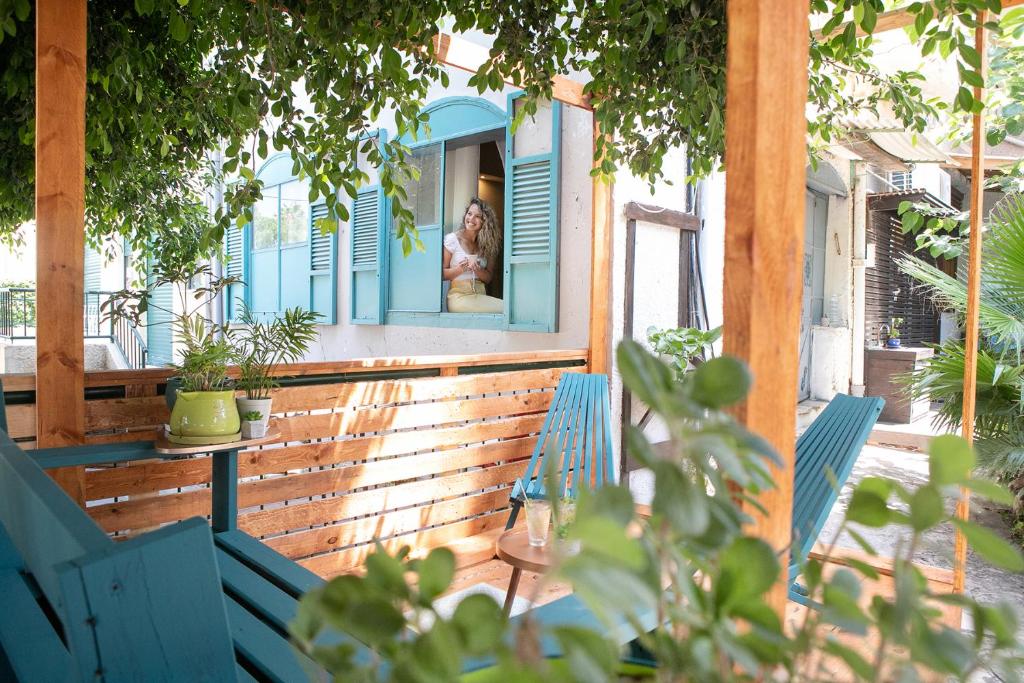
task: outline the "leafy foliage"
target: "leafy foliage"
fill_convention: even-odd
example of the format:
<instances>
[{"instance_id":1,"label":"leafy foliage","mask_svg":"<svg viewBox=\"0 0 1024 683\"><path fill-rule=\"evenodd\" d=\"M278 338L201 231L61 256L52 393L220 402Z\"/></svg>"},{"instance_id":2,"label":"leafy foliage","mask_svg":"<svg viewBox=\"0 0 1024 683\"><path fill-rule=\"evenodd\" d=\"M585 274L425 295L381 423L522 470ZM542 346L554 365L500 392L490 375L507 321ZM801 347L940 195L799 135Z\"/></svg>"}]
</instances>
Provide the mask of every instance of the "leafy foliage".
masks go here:
<instances>
[{"instance_id":1,"label":"leafy foliage","mask_svg":"<svg viewBox=\"0 0 1024 683\"><path fill-rule=\"evenodd\" d=\"M176 324L179 339L183 346L180 356L180 362L174 365L175 375L180 381L180 390L188 392L197 391L217 391L230 387L226 369L233 356L234 350L224 337L219 335L216 326L210 325L200 316L186 316L180 318Z\"/></svg>"},{"instance_id":2,"label":"leafy foliage","mask_svg":"<svg viewBox=\"0 0 1024 683\"><path fill-rule=\"evenodd\" d=\"M226 230L252 220L252 207L263 191L254 166L274 149L290 151L296 174L308 180L311 200L325 196L330 215L347 220L346 201L367 178L356 162L361 155L380 170L380 183L392 202L397 233L407 253L417 242L403 184L416 173L401 142L380 143L367 133L377 119L393 119L399 135L422 132L421 109L431 84L448 84L448 73L433 59L440 26L492 36L490 58L470 80L480 91L500 89L507 80L520 83L529 96L523 115L551 93L555 74L587 74L599 132L596 154L604 174L623 164L650 181L665 176L664 156L667 149L686 146L697 176L712 171L724 151L725 3L720 0L575 0L569 4L419 1L339 3L328 0L227 0L215 3L180 0L107 0L89 5L86 137L87 223L93 243L113 234L125 235L134 249L144 251L185 227L199 231L201 252L216 252ZM871 65L872 38L857 38L855 29L873 30L883 0L812 0L810 9L830 16L822 38L811 41L809 100L815 113L808 126L815 140L829 142L840 136L844 116L888 104L907 126L920 132L937 109L922 99L914 72L882 73ZM7 124L0 129L0 152L5 160L0 191L0 238L14 240L18 224L32 217L34 81L32 5L24 0L0 0L0 104ZM910 5L924 49L956 49L965 79L971 78L974 60L965 33L985 0L943 0ZM211 218L204 206L204 191L223 176L237 177ZM853 95L864 82L870 85L868 96ZM968 95L953 105L974 109ZM838 30L851 10L855 21Z\"/></svg>"},{"instance_id":3,"label":"leafy foliage","mask_svg":"<svg viewBox=\"0 0 1024 683\"><path fill-rule=\"evenodd\" d=\"M703 330L696 328L678 328L662 330L653 326L648 328L647 333L648 342L655 353L671 359L671 365L679 377L689 370L691 362L695 359L702 359L706 349L721 337L722 330L721 325L711 330Z\"/></svg>"},{"instance_id":4,"label":"leafy foliage","mask_svg":"<svg viewBox=\"0 0 1024 683\"><path fill-rule=\"evenodd\" d=\"M281 316L276 316L268 322L244 306L238 318L239 325L226 329L226 335L234 349L234 355L239 371L239 377L236 383L237 388L245 391L248 399L264 399L270 397L269 391L278 385L273 376L275 369L283 363L292 363L302 358L308 348L318 337L316 326L321 315L298 307L285 310Z\"/></svg>"},{"instance_id":5,"label":"leafy foliage","mask_svg":"<svg viewBox=\"0 0 1024 683\"><path fill-rule=\"evenodd\" d=\"M990 223L984 236L981 274L980 325L981 336L976 370L977 382L975 431L980 463L983 470L1004 480L1013 481L1024 475L1024 361L1021 356L1024 346L1024 198L1018 195L1006 197L990 215ZM937 348L937 353L908 378L911 393L941 402L939 417L941 424L952 429L960 428L962 421L965 351L962 342L948 341ZM926 286L940 304L965 315L967 297L966 284L915 258L907 258L899 264L901 268Z\"/></svg>"},{"instance_id":6,"label":"leafy foliage","mask_svg":"<svg viewBox=\"0 0 1024 683\"><path fill-rule=\"evenodd\" d=\"M612 485L583 493L566 541L580 543L576 555L556 543L555 579L572 581L575 592L606 625L629 623L641 635L636 645L657 663L656 680L726 681L851 679L856 680L911 680L930 672L964 681L984 666L1000 672L1008 680L1019 680L1022 660L1015 614L1008 605L982 605L964 596L933 593L923 574L909 561L928 530L952 520L942 501L963 486L1004 501L1007 493L992 483L970 478L975 454L957 436L935 439L930 452L930 480L913 492L888 479L866 478L855 489L842 527L874 552L854 527L889 527L908 536L894 564L895 596L862 599L862 583L879 578L874 567L854 559L843 569L814 559L802 566L803 586L821 610L809 610L804 621L787 630L763 597L785 571L771 546L743 532L750 515L758 513L754 495L773 485L768 466L776 457L766 442L735 423L726 410L745 396L751 380L743 365L730 357L713 359L677 380L674 370L633 342L625 341L618 350L618 366L629 389L655 409L674 437L672 456L658 457L639 429L628 434L630 454L655 472L655 488L650 517L638 517L629 487ZM365 576L340 576L304 598L291 632L299 647L341 680L451 681L470 658L493 666L489 680L617 680L621 652L603 634L581 626L542 627L527 613L510 624L489 596L468 597L449 620L438 616L433 601L451 586L455 560L447 550L434 550L426 559L410 561L402 551L395 558L380 550L367 560ZM1015 572L1024 569L1024 559L1012 546L976 524L956 521L978 554ZM350 645L317 645L325 630L342 631L369 645L379 656L368 663L356 663ZM939 622L940 608L951 604L971 612L976 634L966 634ZM541 657L541 637L557 642L564 656L561 665ZM831 635L836 625L863 637L859 647ZM827 657L829 674L816 668Z\"/></svg>"}]
</instances>

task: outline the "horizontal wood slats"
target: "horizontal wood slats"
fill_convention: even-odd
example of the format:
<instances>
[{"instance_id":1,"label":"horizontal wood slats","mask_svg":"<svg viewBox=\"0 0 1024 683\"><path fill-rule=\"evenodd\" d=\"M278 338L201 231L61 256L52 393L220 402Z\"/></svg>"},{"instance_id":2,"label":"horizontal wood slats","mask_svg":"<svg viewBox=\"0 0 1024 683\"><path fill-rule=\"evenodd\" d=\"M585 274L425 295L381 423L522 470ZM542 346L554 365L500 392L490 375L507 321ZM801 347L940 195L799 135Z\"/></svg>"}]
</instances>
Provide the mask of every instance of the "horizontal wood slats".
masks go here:
<instances>
[{"instance_id":1,"label":"horizontal wood slats","mask_svg":"<svg viewBox=\"0 0 1024 683\"><path fill-rule=\"evenodd\" d=\"M325 382L279 388L274 395L275 425L282 435L281 442L239 454L239 527L325 577L358 567L380 538L390 549L409 543L417 551L499 529L507 520L510 485L523 473L562 373L585 370L586 357L578 352L544 352L551 357L496 355L502 365L491 372L477 357L467 357L467 366L437 363L441 376L339 382L332 363ZM107 531L123 538L155 526L210 512L211 458L205 456L182 460L154 460L86 470L85 487L88 513ZM132 398L106 398L87 401L88 441L142 439L150 433L144 428L167 421L164 398L135 391ZM31 406L13 405L8 408L11 421L22 437L32 437ZM565 367L516 369L516 363L564 363ZM472 374L458 374L461 367L481 367ZM406 359L413 368L423 367L421 359ZM370 359L365 367L393 367L379 363Z\"/></svg>"}]
</instances>

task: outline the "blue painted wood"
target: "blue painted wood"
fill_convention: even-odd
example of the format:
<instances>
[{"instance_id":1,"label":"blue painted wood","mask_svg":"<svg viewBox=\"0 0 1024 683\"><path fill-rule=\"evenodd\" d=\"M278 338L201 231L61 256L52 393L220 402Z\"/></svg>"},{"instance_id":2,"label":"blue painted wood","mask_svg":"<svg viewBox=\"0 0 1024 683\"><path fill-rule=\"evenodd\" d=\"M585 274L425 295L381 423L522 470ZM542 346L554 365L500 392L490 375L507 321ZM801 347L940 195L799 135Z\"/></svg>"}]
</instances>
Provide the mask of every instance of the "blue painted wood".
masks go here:
<instances>
[{"instance_id":1,"label":"blue painted wood","mask_svg":"<svg viewBox=\"0 0 1024 683\"><path fill-rule=\"evenodd\" d=\"M174 287L169 282L156 287L153 291L146 315L146 323L145 328L147 348L147 364L157 366L165 366L174 362L173 351ZM147 262L147 280L152 284L156 276L153 272L154 262L150 258Z\"/></svg>"},{"instance_id":2,"label":"blue painted wood","mask_svg":"<svg viewBox=\"0 0 1024 683\"><path fill-rule=\"evenodd\" d=\"M324 580L314 573L281 555L261 542L243 532L235 530L215 534L215 541L217 546L247 566L254 572L294 597L299 597L307 591L324 586Z\"/></svg>"},{"instance_id":3,"label":"blue painted wood","mask_svg":"<svg viewBox=\"0 0 1024 683\"><path fill-rule=\"evenodd\" d=\"M385 212L385 198L380 186L374 185L360 190L352 203L350 214L351 296L350 321L357 324L380 324L384 314L383 267L383 246L386 239L388 218Z\"/></svg>"},{"instance_id":4,"label":"blue painted wood","mask_svg":"<svg viewBox=\"0 0 1024 683\"><path fill-rule=\"evenodd\" d=\"M411 146L417 143L440 141L458 137L464 137L478 133L503 128L506 124L506 114L498 106L481 98L457 96L444 98L428 104L421 112L427 115L430 130L421 129L416 139L410 132L400 138L403 143Z\"/></svg>"},{"instance_id":5,"label":"blue painted wood","mask_svg":"<svg viewBox=\"0 0 1024 683\"><path fill-rule=\"evenodd\" d=\"M560 153L562 104L553 102L549 152L543 154L517 155L512 125L516 109L516 100L525 94L519 91L508 96L506 132L506 149L507 169L505 191L505 245L504 249L505 289L505 311L509 330L556 332L558 328L558 277Z\"/></svg>"},{"instance_id":6,"label":"blue painted wood","mask_svg":"<svg viewBox=\"0 0 1024 683\"><path fill-rule=\"evenodd\" d=\"M99 675L106 681L158 680L173 681L230 681L235 675L235 661L210 529L201 518L193 518L118 544L108 543L106 548L86 554L57 568L61 586L69 601L65 629L79 676L83 681Z\"/></svg>"},{"instance_id":7,"label":"blue painted wood","mask_svg":"<svg viewBox=\"0 0 1024 683\"><path fill-rule=\"evenodd\" d=\"M265 188L285 183L296 178L298 169L296 168L289 152L279 152L268 158L260 167L257 171L256 176L262 181Z\"/></svg>"},{"instance_id":8,"label":"blue painted wood","mask_svg":"<svg viewBox=\"0 0 1024 683\"><path fill-rule=\"evenodd\" d=\"M215 534L215 541L217 546L242 562L252 570L278 587L295 597L299 596L310 590L323 586L324 582L319 576L286 558L264 544L241 531L229 531Z\"/></svg>"},{"instance_id":9,"label":"blue painted wood","mask_svg":"<svg viewBox=\"0 0 1024 683\"><path fill-rule=\"evenodd\" d=\"M795 459L790 580L792 584L801 563L806 560L839 495L839 491L845 483L884 405L884 400L877 397L854 397L838 393L797 441ZM799 588L791 585L790 598L806 604L806 597L801 594ZM834 475L837 488L830 482L829 471Z\"/></svg>"},{"instance_id":10,"label":"blue painted wood","mask_svg":"<svg viewBox=\"0 0 1024 683\"><path fill-rule=\"evenodd\" d=\"M152 441L140 441L115 444L103 444L37 449L27 452L28 456L34 460L39 467L46 469L61 467L124 463L133 461L154 459L164 457L154 451Z\"/></svg>"},{"instance_id":11,"label":"blue painted wood","mask_svg":"<svg viewBox=\"0 0 1024 683\"><path fill-rule=\"evenodd\" d=\"M310 223L307 247L308 268L310 273L308 309L321 315L318 324L333 325L337 323L337 281L338 277L337 256L337 245L338 229L325 233L321 230L318 221L329 217L326 203L317 203L310 208Z\"/></svg>"},{"instance_id":12,"label":"blue painted wood","mask_svg":"<svg viewBox=\"0 0 1024 683\"><path fill-rule=\"evenodd\" d=\"M561 657L564 653L557 640L549 631L560 626L574 626L588 628L604 634L619 645L626 645L643 633L653 630L657 623L656 610L645 610L634 615L636 622L632 623L622 615L617 615L609 621L601 619L575 594L571 594L511 618L513 634L527 617L541 628L540 647L540 656L548 658ZM494 658L474 658L464 662L463 672L468 673L495 664Z\"/></svg>"},{"instance_id":13,"label":"blue painted wood","mask_svg":"<svg viewBox=\"0 0 1024 683\"><path fill-rule=\"evenodd\" d=\"M280 283L280 311L291 308L300 307L307 310L311 310L310 292L310 281L307 275L309 267L309 245L308 241L287 245L282 245L280 251L280 266L281 270Z\"/></svg>"},{"instance_id":14,"label":"blue painted wood","mask_svg":"<svg viewBox=\"0 0 1024 683\"><path fill-rule=\"evenodd\" d=\"M8 436L6 432L0 432L0 520L27 568L58 615L64 615L63 601L55 566L89 552L103 549L113 544L108 537Z\"/></svg>"},{"instance_id":15,"label":"blue painted wood","mask_svg":"<svg viewBox=\"0 0 1024 683\"><path fill-rule=\"evenodd\" d=\"M277 587L227 552L218 548L217 555L225 592L233 597L237 602L262 621L270 625L283 634L288 633L288 626L296 617L298 603L296 597ZM355 661L362 665L369 664L373 659L374 655L370 649L359 641L336 630L331 629L323 631L316 642L320 646L336 646L342 643L350 644L355 650Z\"/></svg>"},{"instance_id":16,"label":"blue painted wood","mask_svg":"<svg viewBox=\"0 0 1024 683\"><path fill-rule=\"evenodd\" d=\"M5 397L2 380L0 380L0 429L7 433L8 427L6 413L6 406Z\"/></svg>"},{"instance_id":17,"label":"blue painted wood","mask_svg":"<svg viewBox=\"0 0 1024 683\"><path fill-rule=\"evenodd\" d=\"M59 635L36 601L36 594L24 573L24 566L11 539L0 525L0 594L3 604L0 614L0 680L25 681L63 681L70 669L71 658Z\"/></svg>"},{"instance_id":18,"label":"blue painted wood","mask_svg":"<svg viewBox=\"0 0 1024 683\"><path fill-rule=\"evenodd\" d=\"M328 680L327 674L310 659L295 649L288 641L231 597L225 596L229 623L236 650L252 668L258 671L260 675L272 681L283 683L312 680Z\"/></svg>"},{"instance_id":19,"label":"blue painted wood","mask_svg":"<svg viewBox=\"0 0 1024 683\"><path fill-rule=\"evenodd\" d=\"M614 465L614 453L612 448L607 376L602 374L566 373L561 377L523 477L515 482L511 498L512 510L506 528L511 528L515 524L524 496L535 498L545 497L544 473L551 466L559 473L560 493L567 492L570 497L577 497L581 489L615 482Z\"/></svg>"},{"instance_id":20,"label":"blue painted wood","mask_svg":"<svg viewBox=\"0 0 1024 683\"><path fill-rule=\"evenodd\" d=\"M251 226L247 225L240 228L233 226L227 229L225 235L225 244L226 260L224 264L224 275L239 278L240 281L230 285L224 290L224 312L226 320L233 321L241 314L243 306L247 301L248 292L246 283L248 279L248 254L250 249L251 231Z\"/></svg>"},{"instance_id":21,"label":"blue painted wood","mask_svg":"<svg viewBox=\"0 0 1024 683\"><path fill-rule=\"evenodd\" d=\"M215 532L231 531L237 529L237 518L238 500L237 496L238 462L238 448L214 453L212 467L212 503L211 526Z\"/></svg>"}]
</instances>

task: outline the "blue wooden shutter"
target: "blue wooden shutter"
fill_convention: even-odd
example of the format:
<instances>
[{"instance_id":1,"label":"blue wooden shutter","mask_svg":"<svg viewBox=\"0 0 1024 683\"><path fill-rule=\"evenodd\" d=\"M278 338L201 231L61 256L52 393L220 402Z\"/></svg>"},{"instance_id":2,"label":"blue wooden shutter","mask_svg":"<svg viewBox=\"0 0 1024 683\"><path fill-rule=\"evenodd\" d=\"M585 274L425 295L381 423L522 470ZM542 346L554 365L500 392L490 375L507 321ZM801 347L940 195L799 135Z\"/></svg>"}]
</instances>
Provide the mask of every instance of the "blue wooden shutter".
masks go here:
<instances>
[{"instance_id":1,"label":"blue wooden shutter","mask_svg":"<svg viewBox=\"0 0 1024 683\"><path fill-rule=\"evenodd\" d=\"M225 234L225 251L226 259L223 272L225 276L234 276L244 280L247 276L246 271L246 239L250 230L248 226L241 228L232 226L228 228ZM229 286L224 290L225 320L234 321L241 314L243 304L246 303L246 285L243 281Z\"/></svg>"},{"instance_id":2,"label":"blue wooden shutter","mask_svg":"<svg viewBox=\"0 0 1024 683\"><path fill-rule=\"evenodd\" d=\"M350 217L351 249L351 322L358 324L380 324L383 319L383 290L381 282L381 266L383 262L383 239L385 218L383 193L378 185L361 189L353 202Z\"/></svg>"},{"instance_id":3,"label":"blue wooden shutter","mask_svg":"<svg viewBox=\"0 0 1024 683\"><path fill-rule=\"evenodd\" d=\"M320 313L322 317L317 321L321 324L334 325L337 321L336 311L337 283L337 230L323 234L317 223L318 219L329 217L326 203L318 203L310 207L309 262L310 281L309 308L312 312Z\"/></svg>"},{"instance_id":4,"label":"blue wooden shutter","mask_svg":"<svg viewBox=\"0 0 1024 683\"><path fill-rule=\"evenodd\" d=\"M174 284L166 283L155 288L152 292L146 315L146 328L147 364L151 366L165 366L174 362L173 351L174 329ZM147 260L147 281L152 282L155 277L152 260Z\"/></svg>"},{"instance_id":5,"label":"blue wooden shutter","mask_svg":"<svg viewBox=\"0 0 1024 683\"><path fill-rule=\"evenodd\" d=\"M444 207L445 142L436 142L413 148L411 161L419 166L421 171L420 180L405 187L409 193L408 206L414 213L415 226L424 249L420 252L414 248L408 256L403 253L402 240L398 239L395 221L391 221L389 236L388 310L396 312L436 313L441 311L442 274L442 251ZM421 195L433 199L418 200Z\"/></svg>"},{"instance_id":6,"label":"blue wooden shutter","mask_svg":"<svg viewBox=\"0 0 1024 683\"><path fill-rule=\"evenodd\" d=\"M517 100L522 94L509 95L506 134L505 239L505 282L504 297L508 329L543 332L556 332L558 317L558 242L561 103L551 102L550 131L545 124L530 124L530 130L525 130L526 121L514 137L511 128ZM550 145L541 153L517 152L516 139L531 136L534 141L550 134Z\"/></svg>"}]
</instances>

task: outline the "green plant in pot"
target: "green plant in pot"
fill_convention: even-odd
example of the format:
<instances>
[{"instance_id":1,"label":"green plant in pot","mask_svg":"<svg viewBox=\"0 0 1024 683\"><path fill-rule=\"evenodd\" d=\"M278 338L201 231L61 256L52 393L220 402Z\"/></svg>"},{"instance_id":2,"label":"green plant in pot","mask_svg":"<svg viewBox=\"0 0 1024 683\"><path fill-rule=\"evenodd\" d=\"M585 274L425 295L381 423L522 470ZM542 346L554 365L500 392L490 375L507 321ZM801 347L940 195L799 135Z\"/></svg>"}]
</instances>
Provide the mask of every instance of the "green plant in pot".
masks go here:
<instances>
[{"instance_id":1,"label":"green plant in pot","mask_svg":"<svg viewBox=\"0 0 1024 683\"><path fill-rule=\"evenodd\" d=\"M237 320L238 324L225 332L234 350L234 358L239 371L236 387L244 392L244 397L237 398L238 410L243 414L253 411L260 412L264 432L268 425L272 409L271 390L279 386L274 376L279 365L295 362L302 358L309 346L317 337L316 324L321 315L298 307L288 309L268 322L244 306Z\"/></svg>"},{"instance_id":2,"label":"green plant in pot","mask_svg":"<svg viewBox=\"0 0 1024 683\"><path fill-rule=\"evenodd\" d=\"M228 340L218 332L217 326L209 324L199 316L181 318L178 322L177 329L183 347L180 353L180 362L174 365L179 386L170 418L170 432L168 439L177 443L208 444L229 442L240 438L240 419L231 382L227 375L228 366L232 359L234 350Z\"/></svg>"},{"instance_id":3,"label":"green plant in pot","mask_svg":"<svg viewBox=\"0 0 1024 683\"><path fill-rule=\"evenodd\" d=\"M177 345L176 362L170 365L176 372L167 384L167 403L171 410L169 439L177 443L210 444L227 442L239 438L240 420L227 370L234 357L234 349L224 335L224 330L203 315L203 311L216 304L217 297L230 285L241 282L236 276L218 277L203 260L211 255L211 246L204 244L199 228L192 232L185 230L165 231L153 244L147 278L131 287L114 293L102 304L107 319L126 319L135 327L172 324ZM163 299L157 293L170 287L179 299L170 306L159 304ZM148 314L158 310L164 315L152 316Z\"/></svg>"},{"instance_id":4,"label":"green plant in pot","mask_svg":"<svg viewBox=\"0 0 1024 683\"><path fill-rule=\"evenodd\" d=\"M267 429L262 419L262 415L259 411L253 410L241 414L241 433L242 439L254 439L263 438L266 434Z\"/></svg>"}]
</instances>

